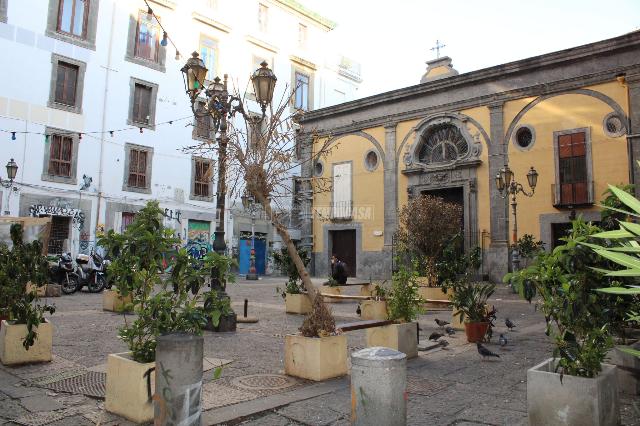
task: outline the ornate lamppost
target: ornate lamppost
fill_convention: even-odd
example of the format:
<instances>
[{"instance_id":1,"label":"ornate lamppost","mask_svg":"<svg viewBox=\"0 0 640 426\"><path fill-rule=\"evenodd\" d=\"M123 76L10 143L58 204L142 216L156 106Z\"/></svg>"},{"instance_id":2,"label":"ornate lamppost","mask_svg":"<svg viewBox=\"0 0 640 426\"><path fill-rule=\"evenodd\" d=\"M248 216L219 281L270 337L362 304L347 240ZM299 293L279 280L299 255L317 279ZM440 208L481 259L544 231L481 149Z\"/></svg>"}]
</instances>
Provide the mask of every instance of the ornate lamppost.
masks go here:
<instances>
[{"instance_id":1,"label":"ornate lamppost","mask_svg":"<svg viewBox=\"0 0 640 426\"><path fill-rule=\"evenodd\" d=\"M532 197L534 195L538 177L538 173L532 165L526 176L528 184L531 190L529 193L524 189L523 185L515 181L513 171L506 165L495 175L495 181L496 187L500 193L500 195L504 200L511 194L511 203L513 218L513 226L512 239L513 243L512 258L512 265L513 270L518 270L520 261L519 254L517 247L518 236L517 221L517 195L522 194L528 197Z\"/></svg>"},{"instance_id":2,"label":"ornate lamppost","mask_svg":"<svg viewBox=\"0 0 640 426\"><path fill-rule=\"evenodd\" d=\"M205 88L205 78L208 70L197 52L193 52L192 56L182 68L183 77L186 91L190 99L192 111L196 118L205 117L211 117L218 144L218 180L217 185L216 208L218 221L216 227L213 248L218 254L225 254L226 246L224 239L224 227L226 188L226 162L228 138L227 132L229 120L239 113L249 121L252 120L245 110L241 98L228 93L227 86L228 77L226 73L222 81L217 76L209 86ZM257 103L261 106L263 120L267 106L271 103L277 78L264 60L260 67L251 76ZM212 288L221 293L225 288L225 283L220 282L212 270Z\"/></svg>"},{"instance_id":3,"label":"ornate lamppost","mask_svg":"<svg viewBox=\"0 0 640 426\"><path fill-rule=\"evenodd\" d=\"M248 280L258 280L258 276L255 264L255 226L256 214L259 209L259 205L255 201L253 196L245 194L241 197L243 206L246 210L247 208L250 212L251 218L251 239L250 262L249 271L245 278Z\"/></svg>"},{"instance_id":4,"label":"ornate lamppost","mask_svg":"<svg viewBox=\"0 0 640 426\"><path fill-rule=\"evenodd\" d=\"M10 215L9 204L9 197L11 189L17 191L17 187L13 187L13 183L18 170L18 166L12 157L6 165L7 175L8 179L3 180L0 176L0 186L1 186L10 190L7 197L7 206L5 211L5 215Z\"/></svg>"}]
</instances>

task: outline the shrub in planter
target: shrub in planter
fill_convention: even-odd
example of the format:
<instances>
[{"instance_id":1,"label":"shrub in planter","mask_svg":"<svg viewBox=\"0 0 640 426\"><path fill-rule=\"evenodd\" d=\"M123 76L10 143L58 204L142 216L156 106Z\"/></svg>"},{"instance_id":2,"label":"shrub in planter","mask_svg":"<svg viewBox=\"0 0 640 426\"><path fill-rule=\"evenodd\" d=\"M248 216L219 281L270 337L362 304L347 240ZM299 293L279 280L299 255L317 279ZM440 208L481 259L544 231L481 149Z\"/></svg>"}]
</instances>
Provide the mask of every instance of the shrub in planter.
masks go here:
<instances>
[{"instance_id":1,"label":"shrub in planter","mask_svg":"<svg viewBox=\"0 0 640 426\"><path fill-rule=\"evenodd\" d=\"M488 298L495 292L495 284L482 282L476 283L466 280L462 280L457 282L452 286L454 290L452 302L456 315L464 325L468 342L472 343L484 341L487 334L491 326L491 315L496 313L487 311L487 304Z\"/></svg>"},{"instance_id":2,"label":"shrub in planter","mask_svg":"<svg viewBox=\"0 0 640 426\"><path fill-rule=\"evenodd\" d=\"M125 325L119 329L119 336L128 346L130 353L126 356L131 362L122 362L123 354L111 354L114 359L107 363L114 366L107 373L107 386L106 405L108 410L136 421L154 415L146 394L133 399L139 402L123 401L117 394L119 388L147 389L139 385L145 378L136 373L143 370L144 365L155 361L156 339L158 335L174 332L201 334L207 322L205 311L199 304L203 301L199 293L214 266L218 267L231 262L214 253L209 253L201 260L191 257L185 249L173 250L179 242L170 229L166 229L162 224L162 213L157 202L151 201L137 214L135 220L122 235L110 232L98 242L107 249L114 259L108 270L109 278L118 284L118 289L123 296L131 295L137 316L129 323L125 312ZM175 254L167 267L164 254L171 251ZM159 273L164 270L171 270L170 275L163 278ZM219 273L225 274L229 271L219 269Z\"/></svg>"},{"instance_id":3,"label":"shrub in planter","mask_svg":"<svg viewBox=\"0 0 640 426\"><path fill-rule=\"evenodd\" d=\"M285 335L285 374L317 381L347 374L348 369L347 360L347 342L346 335L336 333L335 322L330 311L324 304L320 295L316 295L311 313L306 316L299 330L301 335Z\"/></svg>"},{"instance_id":4,"label":"shrub in planter","mask_svg":"<svg viewBox=\"0 0 640 426\"><path fill-rule=\"evenodd\" d=\"M32 284L36 287L46 282L48 278L48 263L46 257L42 255L42 243L37 240L30 243L24 243L21 225L15 224L10 227L12 246L11 250L4 244L0 245L0 311L6 318L1 328L2 332L0 343L0 360L4 363L16 364L26 362L47 361L51 360L51 327L44 319L44 313L54 314L55 310L54 306L39 303L35 291L26 292L27 285ZM10 326L13 331L7 331ZM32 354L28 353L31 348Z\"/></svg>"},{"instance_id":5,"label":"shrub in planter","mask_svg":"<svg viewBox=\"0 0 640 426\"><path fill-rule=\"evenodd\" d=\"M417 356L417 325L415 321L423 311L422 307L423 299L418 295L417 271L401 266L398 271L393 275L391 288L387 297L388 318L396 323L385 326L367 329L367 347L382 346L391 348L405 353L408 358Z\"/></svg>"},{"instance_id":6,"label":"shrub in planter","mask_svg":"<svg viewBox=\"0 0 640 426\"><path fill-rule=\"evenodd\" d=\"M287 274L288 278L284 291L278 286L275 291L285 299L285 313L306 314L311 311L311 301L306 292L303 285L297 268L286 248L282 248L279 252L274 252L273 256L275 264L279 267L280 270ZM310 258L306 250L298 249L298 254L305 267L309 264Z\"/></svg>"}]
</instances>

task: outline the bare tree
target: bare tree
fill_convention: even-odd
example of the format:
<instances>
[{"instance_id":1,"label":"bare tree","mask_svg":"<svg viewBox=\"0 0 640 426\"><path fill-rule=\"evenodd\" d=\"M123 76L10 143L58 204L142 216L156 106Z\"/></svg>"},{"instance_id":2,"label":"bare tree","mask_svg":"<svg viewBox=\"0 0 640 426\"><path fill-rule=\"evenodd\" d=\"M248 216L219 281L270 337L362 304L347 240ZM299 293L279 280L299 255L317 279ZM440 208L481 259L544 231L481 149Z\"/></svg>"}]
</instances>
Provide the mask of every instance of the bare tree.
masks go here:
<instances>
[{"instance_id":1,"label":"bare tree","mask_svg":"<svg viewBox=\"0 0 640 426\"><path fill-rule=\"evenodd\" d=\"M256 202L260 204L287 248L289 254L297 268L305 288L312 299L316 296L317 292L312 284L310 276L290 236L285 221L289 216L291 208L287 204L295 194L295 186L293 180L293 172L305 162L315 163L318 159L330 153L337 145L330 146L330 138L324 135L321 143L318 135L313 130L302 129L298 122L303 113L302 111L291 112L291 103L296 91L289 91L288 86L283 97L269 105L268 113L260 115L246 114L241 100L235 108L235 120L229 120L225 135L226 139L223 143L203 142L193 146L185 147L185 151L211 157L214 153L218 158L218 167L226 167L228 192L231 197L238 197L245 192L253 197ZM313 149L312 155L300 160L297 154L296 135L303 132L312 135ZM307 185L314 193L330 190L331 183L327 178L313 177ZM218 182L218 191L225 191L224 182ZM235 90L236 99L245 99ZM224 151L217 148L224 145Z\"/></svg>"}]
</instances>

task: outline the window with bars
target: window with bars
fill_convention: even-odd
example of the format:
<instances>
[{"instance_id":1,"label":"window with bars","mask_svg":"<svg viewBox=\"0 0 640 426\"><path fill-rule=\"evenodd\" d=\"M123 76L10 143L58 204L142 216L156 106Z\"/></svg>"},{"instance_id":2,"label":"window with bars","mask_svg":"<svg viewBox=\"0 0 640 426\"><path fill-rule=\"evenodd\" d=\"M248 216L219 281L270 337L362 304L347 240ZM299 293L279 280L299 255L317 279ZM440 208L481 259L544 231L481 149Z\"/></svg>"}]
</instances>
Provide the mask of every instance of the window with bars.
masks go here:
<instances>
[{"instance_id":1,"label":"window with bars","mask_svg":"<svg viewBox=\"0 0 640 426\"><path fill-rule=\"evenodd\" d=\"M54 176L67 177L67 178L72 176L73 146L73 141L72 137L59 135L51 135L50 151L49 160L48 174Z\"/></svg>"},{"instance_id":2,"label":"window with bars","mask_svg":"<svg viewBox=\"0 0 640 426\"><path fill-rule=\"evenodd\" d=\"M129 155L128 184L129 187L136 188L140 188L144 189L148 187L147 171L148 151L134 148L130 148Z\"/></svg>"},{"instance_id":3,"label":"window with bars","mask_svg":"<svg viewBox=\"0 0 640 426\"><path fill-rule=\"evenodd\" d=\"M309 110L309 85L310 79L309 75L304 74L299 72L295 72L295 101L294 106L296 109Z\"/></svg>"},{"instance_id":4,"label":"window with bars","mask_svg":"<svg viewBox=\"0 0 640 426\"><path fill-rule=\"evenodd\" d=\"M71 217L52 216L48 246L48 254L62 254L64 249L64 241L69 238L70 225Z\"/></svg>"},{"instance_id":5,"label":"window with bars","mask_svg":"<svg viewBox=\"0 0 640 426\"><path fill-rule=\"evenodd\" d=\"M212 181L212 175L213 169L211 160L207 159L194 159L194 172L193 195L196 197L209 198L213 195L211 193Z\"/></svg>"},{"instance_id":6,"label":"window with bars","mask_svg":"<svg viewBox=\"0 0 640 426\"><path fill-rule=\"evenodd\" d=\"M87 24L90 0L59 0L58 17L56 30L65 34L84 39L86 38L87 30Z\"/></svg>"},{"instance_id":7,"label":"window with bars","mask_svg":"<svg viewBox=\"0 0 640 426\"><path fill-rule=\"evenodd\" d=\"M160 62L159 49L160 51L160 38L162 31L156 18L145 11L139 11L135 39L134 55L139 58L157 63Z\"/></svg>"},{"instance_id":8,"label":"window with bars","mask_svg":"<svg viewBox=\"0 0 640 426\"><path fill-rule=\"evenodd\" d=\"M76 106L76 96L79 68L78 66L61 61L57 62L57 69L54 102L70 106Z\"/></svg>"},{"instance_id":9,"label":"window with bars","mask_svg":"<svg viewBox=\"0 0 640 426\"><path fill-rule=\"evenodd\" d=\"M558 135L557 140L558 168L560 204L564 205L585 204L590 202L589 191L589 180L587 162L587 149L586 132L580 131L572 133Z\"/></svg>"},{"instance_id":10,"label":"window with bars","mask_svg":"<svg viewBox=\"0 0 640 426\"><path fill-rule=\"evenodd\" d=\"M152 88L139 83L135 83L132 116L132 121L138 123L149 124L151 112L150 110L152 95Z\"/></svg>"}]
</instances>

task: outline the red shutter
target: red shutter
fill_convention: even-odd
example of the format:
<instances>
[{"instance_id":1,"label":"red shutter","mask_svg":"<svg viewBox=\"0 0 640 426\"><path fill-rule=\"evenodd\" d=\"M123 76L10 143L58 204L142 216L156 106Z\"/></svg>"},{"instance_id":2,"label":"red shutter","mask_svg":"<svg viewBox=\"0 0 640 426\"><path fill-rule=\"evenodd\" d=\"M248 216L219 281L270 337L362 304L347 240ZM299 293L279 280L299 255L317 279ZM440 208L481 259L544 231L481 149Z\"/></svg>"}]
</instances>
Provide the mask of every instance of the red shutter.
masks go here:
<instances>
[{"instance_id":1,"label":"red shutter","mask_svg":"<svg viewBox=\"0 0 640 426\"><path fill-rule=\"evenodd\" d=\"M578 132L575 133L558 136L558 160L560 171L560 200L561 205L585 204L590 203L587 167L586 132Z\"/></svg>"}]
</instances>

